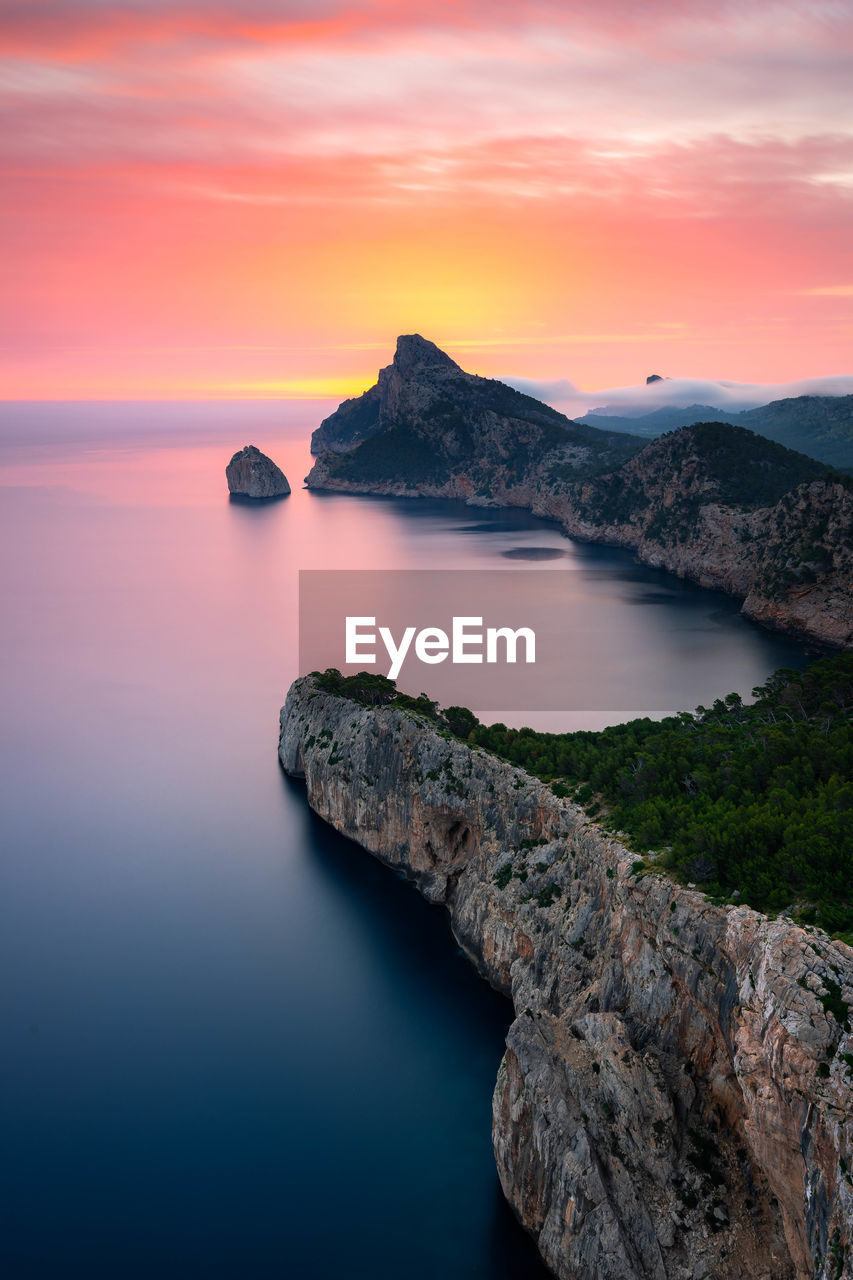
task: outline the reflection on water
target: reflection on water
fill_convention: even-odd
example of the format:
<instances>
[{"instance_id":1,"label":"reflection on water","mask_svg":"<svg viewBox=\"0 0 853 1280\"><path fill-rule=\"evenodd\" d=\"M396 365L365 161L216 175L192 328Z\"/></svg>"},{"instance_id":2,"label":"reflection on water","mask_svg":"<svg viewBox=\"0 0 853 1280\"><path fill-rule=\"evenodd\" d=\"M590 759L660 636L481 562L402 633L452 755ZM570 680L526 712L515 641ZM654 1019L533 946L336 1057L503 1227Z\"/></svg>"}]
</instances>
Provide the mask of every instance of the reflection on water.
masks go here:
<instances>
[{"instance_id":1,"label":"reflection on water","mask_svg":"<svg viewBox=\"0 0 853 1280\"><path fill-rule=\"evenodd\" d=\"M539 1265L499 1198L490 1145L490 1098L510 1010L459 957L441 912L315 818L276 763L277 711L296 669L296 593L298 568L499 567L513 550L553 551L541 572L560 575L585 610L618 606L638 645L693 691L689 706L756 683L776 666L803 663L800 650L747 624L726 601L634 565L623 553L568 544L556 528L514 511L480 522L455 504L310 494L299 486L310 465L306 440L320 413L264 403L202 406L7 407L0 418L0 559L5 603L0 789L4 818L0 935L0 1145L0 1262L15 1279L270 1276L533 1280ZM287 502L253 507L229 503L223 470L233 451L253 441L283 467L294 489Z\"/></svg>"},{"instance_id":2,"label":"reflection on water","mask_svg":"<svg viewBox=\"0 0 853 1280\"><path fill-rule=\"evenodd\" d=\"M559 559L569 554L564 550L555 548L530 546L532 547L516 547L505 550L501 553L504 558L532 561L543 561Z\"/></svg>"}]
</instances>

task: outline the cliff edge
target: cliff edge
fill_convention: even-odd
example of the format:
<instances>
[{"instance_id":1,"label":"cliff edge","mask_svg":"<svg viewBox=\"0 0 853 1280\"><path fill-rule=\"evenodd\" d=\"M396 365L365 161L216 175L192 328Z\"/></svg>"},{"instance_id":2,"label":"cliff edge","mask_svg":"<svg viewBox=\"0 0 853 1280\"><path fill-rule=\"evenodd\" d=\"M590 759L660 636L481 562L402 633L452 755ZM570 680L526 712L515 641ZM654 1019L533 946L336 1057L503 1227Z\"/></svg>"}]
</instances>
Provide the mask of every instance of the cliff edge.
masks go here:
<instances>
[{"instance_id":1,"label":"cliff edge","mask_svg":"<svg viewBox=\"0 0 853 1280\"><path fill-rule=\"evenodd\" d=\"M493 1144L503 1191L556 1275L567 1280L849 1280L853 1275L853 1066L853 952L839 942L744 908L722 907L658 874L635 874L636 856L529 774L433 729L418 716L391 706L370 708L322 691L309 676L293 683L281 714L280 761L287 774L304 779L309 803L322 818L415 882L428 899L446 906L457 941L488 981L511 998L516 1009L493 1098Z\"/></svg>"}]
</instances>

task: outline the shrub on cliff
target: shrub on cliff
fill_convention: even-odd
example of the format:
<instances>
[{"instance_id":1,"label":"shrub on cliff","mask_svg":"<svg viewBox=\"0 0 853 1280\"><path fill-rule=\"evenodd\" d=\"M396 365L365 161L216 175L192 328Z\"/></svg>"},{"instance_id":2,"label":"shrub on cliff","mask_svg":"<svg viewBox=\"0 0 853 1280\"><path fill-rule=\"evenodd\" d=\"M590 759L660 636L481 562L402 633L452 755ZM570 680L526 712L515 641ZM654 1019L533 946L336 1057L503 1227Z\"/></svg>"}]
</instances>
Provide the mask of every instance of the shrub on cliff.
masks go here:
<instances>
[{"instance_id":1,"label":"shrub on cliff","mask_svg":"<svg viewBox=\"0 0 853 1280\"><path fill-rule=\"evenodd\" d=\"M343 676L341 672L335 668L329 668L321 673L316 671L311 673L317 687L327 693L346 698L362 705L371 706L386 705L396 698L396 687L393 681L381 675L365 672L361 672L351 676Z\"/></svg>"},{"instance_id":2,"label":"shrub on cliff","mask_svg":"<svg viewBox=\"0 0 853 1280\"><path fill-rule=\"evenodd\" d=\"M549 781L553 778L592 814L590 803L596 795L607 806L612 823L628 835L639 850L666 847L664 865L680 877L700 883L711 893L727 897L736 892L742 901L762 910L794 909L805 922L814 921L831 932L853 933L853 654L817 662L803 672L779 671L753 692L756 702L746 707L736 694L660 722L642 719L594 733L552 734L480 725L470 735L477 744Z\"/></svg>"},{"instance_id":3,"label":"shrub on cliff","mask_svg":"<svg viewBox=\"0 0 853 1280\"><path fill-rule=\"evenodd\" d=\"M399 694L392 680L365 672L346 677L334 669L313 674L319 689L369 706L392 705L429 719L440 729L483 748L551 783L556 795L569 794L594 817L605 804L611 821L639 850L666 849L656 864L722 898L733 896L761 911L792 910L803 923L814 923L853 942L853 653L816 662L804 671L780 670L752 692L756 701L746 706L737 693L661 721L639 719L598 732L554 734L497 723L486 727L466 708L454 706L441 713L432 699Z\"/></svg>"}]
</instances>

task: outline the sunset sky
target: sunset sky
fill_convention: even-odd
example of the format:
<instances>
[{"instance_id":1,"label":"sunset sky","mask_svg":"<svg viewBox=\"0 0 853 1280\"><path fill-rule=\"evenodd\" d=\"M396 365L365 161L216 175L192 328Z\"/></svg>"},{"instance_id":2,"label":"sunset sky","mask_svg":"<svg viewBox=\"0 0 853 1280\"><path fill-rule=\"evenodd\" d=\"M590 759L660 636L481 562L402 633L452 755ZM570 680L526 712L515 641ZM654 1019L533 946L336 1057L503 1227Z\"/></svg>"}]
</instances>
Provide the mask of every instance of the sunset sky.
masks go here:
<instances>
[{"instance_id":1,"label":"sunset sky","mask_svg":"<svg viewBox=\"0 0 853 1280\"><path fill-rule=\"evenodd\" d=\"M710 3L706 0L521 3L504 0L136 0L8 0L0 3L3 294L0 396L22 398L353 394L369 384L401 332L418 331L447 348L465 368L488 375L570 380L586 389L642 381L647 373L771 382L853 372L853 6L849 3Z\"/></svg>"}]
</instances>

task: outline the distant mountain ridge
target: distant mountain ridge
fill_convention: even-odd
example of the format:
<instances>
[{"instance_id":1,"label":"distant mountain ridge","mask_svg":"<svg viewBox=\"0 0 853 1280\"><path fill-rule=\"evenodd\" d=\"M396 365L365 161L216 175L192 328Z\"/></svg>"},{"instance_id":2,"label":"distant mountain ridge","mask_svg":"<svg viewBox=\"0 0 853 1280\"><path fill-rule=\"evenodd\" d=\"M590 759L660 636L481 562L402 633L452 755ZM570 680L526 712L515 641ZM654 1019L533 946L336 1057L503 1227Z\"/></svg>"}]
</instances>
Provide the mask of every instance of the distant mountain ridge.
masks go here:
<instances>
[{"instance_id":1,"label":"distant mountain ridge","mask_svg":"<svg viewBox=\"0 0 853 1280\"><path fill-rule=\"evenodd\" d=\"M839 647L853 646L853 484L840 475L827 475L824 464L733 423L699 422L649 441L572 422L551 408L498 382L467 374L439 349L416 334L399 338L394 363L381 371L377 384L357 400L347 401L324 422L311 443L320 453L306 481L309 488L365 493L458 498L478 506L517 506L558 521L569 536L631 548L642 561L743 598L745 612L763 624Z\"/></svg>"},{"instance_id":2,"label":"distant mountain ridge","mask_svg":"<svg viewBox=\"0 0 853 1280\"><path fill-rule=\"evenodd\" d=\"M778 443L806 454L830 466L848 469L853 467L853 396L826 396L804 395L774 401L754 409L733 412L707 405L695 404L683 408L667 407L639 416L619 416L595 410L582 416L577 422L606 429L623 431L646 438L653 438L665 432L702 421L719 421L744 427Z\"/></svg>"},{"instance_id":3,"label":"distant mountain ridge","mask_svg":"<svg viewBox=\"0 0 853 1280\"><path fill-rule=\"evenodd\" d=\"M705 421L720 421L735 425L741 416L739 412L732 413L709 405L696 403L682 408L665 406L651 412L633 416L623 416L610 413L604 410L593 410L574 420L587 425L601 425L606 423L609 428L624 431L651 439L670 431Z\"/></svg>"}]
</instances>

